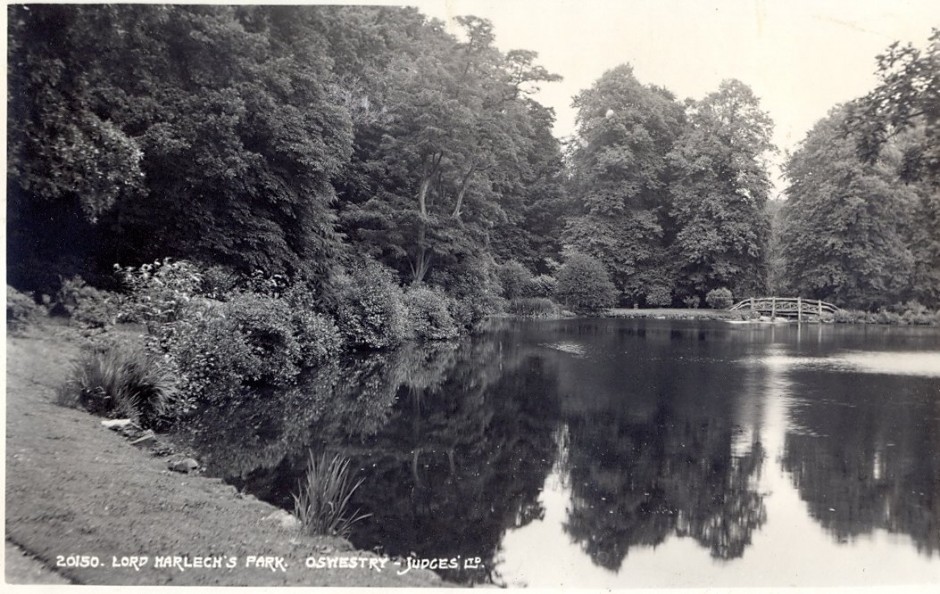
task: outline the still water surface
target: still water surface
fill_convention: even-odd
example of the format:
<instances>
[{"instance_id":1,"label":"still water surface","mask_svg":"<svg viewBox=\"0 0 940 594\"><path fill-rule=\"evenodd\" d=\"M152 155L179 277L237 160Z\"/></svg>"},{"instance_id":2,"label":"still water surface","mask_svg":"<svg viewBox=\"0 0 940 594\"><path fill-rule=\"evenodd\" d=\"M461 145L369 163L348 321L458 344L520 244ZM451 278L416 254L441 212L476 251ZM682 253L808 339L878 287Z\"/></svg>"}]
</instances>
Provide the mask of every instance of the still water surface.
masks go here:
<instances>
[{"instance_id":1,"label":"still water surface","mask_svg":"<svg viewBox=\"0 0 940 594\"><path fill-rule=\"evenodd\" d=\"M358 525L351 539L357 547L396 556L481 558L481 567L441 572L446 579L466 584L490 582L510 586L572 587L919 584L940 582L940 332L933 329L814 325L734 325L718 322L577 319L557 321L501 321L474 339L358 358L311 373L297 388L200 416L191 435L211 472L262 498L289 509L310 449L344 453L363 482L351 505L372 516Z\"/></svg>"}]
</instances>

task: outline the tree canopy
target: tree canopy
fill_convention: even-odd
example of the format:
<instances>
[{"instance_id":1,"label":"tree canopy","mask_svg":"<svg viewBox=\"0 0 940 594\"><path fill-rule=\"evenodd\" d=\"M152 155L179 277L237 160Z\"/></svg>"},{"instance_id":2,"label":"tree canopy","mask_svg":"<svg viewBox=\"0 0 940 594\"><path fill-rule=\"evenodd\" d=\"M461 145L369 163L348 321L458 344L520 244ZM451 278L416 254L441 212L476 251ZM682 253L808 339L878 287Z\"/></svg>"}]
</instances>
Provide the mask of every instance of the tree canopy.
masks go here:
<instances>
[{"instance_id":1,"label":"tree canopy","mask_svg":"<svg viewBox=\"0 0 940 594\"><path fill-rule=\"evenodd\" d=\"M788 207L768 206L772 122L753 91L741 81L728 80L702 99L679 101L668 89L639 81L630 65L616 66L574 97L578 132L565 146L553 136L554 112L535 100L536 89L557 80L529 49L500 50L490 21L474 16L457 17L457 35L413 8L353 6L16 5L9 7L8 192L10 283L24 289L54 293L62 278L81 273L95 284L107 280L114 263L137 265L170 255L249 274L277 275L322 286L365 258L394 269L399 283L432 284L463 301L462 320L480 319L498 303L500 266L513 261L532 274L556 275L566 254L581 253L600 262L623 305L675 305L699 302L713 289L727 287L739 298L785 289L870 308L913 298L931 307L940 303L940 173L937 133L940 99L940 32L934 31L925 50L894 43L878 60L879 85L817 126L788 162ZM770 213L781 210L771 234Z\"/></svg>"}]
</instances>

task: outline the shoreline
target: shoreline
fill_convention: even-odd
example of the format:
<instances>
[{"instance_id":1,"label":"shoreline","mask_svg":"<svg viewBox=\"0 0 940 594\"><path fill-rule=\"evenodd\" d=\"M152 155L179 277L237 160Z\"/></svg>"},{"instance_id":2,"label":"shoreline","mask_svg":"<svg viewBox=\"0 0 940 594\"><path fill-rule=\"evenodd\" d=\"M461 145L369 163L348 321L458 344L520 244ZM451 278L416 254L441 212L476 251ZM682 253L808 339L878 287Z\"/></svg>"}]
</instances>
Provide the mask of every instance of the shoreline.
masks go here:
<instances>
[{"instance_id":1,"label":"shoreline","mask_svg":"<svg viewBox=\"0 0 940 594\"><path fill-rule=\"evenodd\" d=\"M169 471L166 458L141 449L100 423L104 418L56 404L56 389L64 380L81 347L75 330L47 323L34 324L23 333L7 336L6 385L7 440L6 471L6 548L27 556L32 572L7 570L6 579L12 583L59 583L125 585L256 586L323 586L448 587L434 572L414 569L401 576L390 561L379 571L381 556L356 550L344 539L303 535L285 520L286 511L239 492L219 479ZM374 561L363 566L307 568L310 558L365 559ZM156 557L189 557L191 564L155 568ZM223 558L222 567L196 567L195 559Z\"/></svg>"}]
</instances>

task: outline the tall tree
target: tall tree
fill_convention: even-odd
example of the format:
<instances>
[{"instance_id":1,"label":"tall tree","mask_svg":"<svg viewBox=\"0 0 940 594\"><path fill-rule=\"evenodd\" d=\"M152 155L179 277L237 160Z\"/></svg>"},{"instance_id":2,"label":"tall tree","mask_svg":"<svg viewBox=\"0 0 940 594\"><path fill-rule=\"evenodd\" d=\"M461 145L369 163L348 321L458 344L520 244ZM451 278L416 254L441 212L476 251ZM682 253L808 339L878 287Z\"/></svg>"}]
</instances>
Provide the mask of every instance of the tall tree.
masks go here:
<instances>
[{"instance_id":1,"label":"tall tree","mask_svg":"<svg viewBox=\"0 0 940 594\"><path fill-rule=\"evenodd\" d=\"M773 150L771 139L773 123L750 88L736 80L725 80L717 91L696 102L690 102L688 109L688 125L669 157L677 178L673 186L673 214L678 230L672 248L680 273L680 293L703 295L713 288L728 287L737 297L763 292L765 281L765 252L770 223L764 208L771 185L764 156Z\"/></svg>"},{"instance_id":2,"label":"tall tree","mask_svg":"<svg viewBox=\"0 0 940 594\"><path fill-rule=\"evenodd\" d=\"M246 270L262 268L272 273L303 274L322 272L339 245L329 204L333 197L332 182L351 149L349 116L333 97L330 65L310 24L311 11L296 7L246 7L117 5L113 6L32 6L11 8L12 121L20 122L11 131L10 179L17 206L54 198L78 200L88 220L97 222L99 258L126 261L173 255L227 264ZM42 169L48 165L66 176L44 176ZM33 178L58 180L36 185Z\"/></svg>"},{"instance_id":3,"label":"tall tree","mask_svg":"<svg viewBox=\"0 0 940 594\"><path fill-rule=\"evenodd\" d=\"M909 284L914 260L904 238L907 218L917 197L911 187L897 183L895 172L900 155L898 150L884 153L875 163L865 164L859 160L856 150L856 139L844 135L845 108L839 107L815 125L785 166L785 174L789 181L781 239L781 249L785 259L785 277L793 290L806 297L829 299L843 306L870 308L892 303L903 296Z\"/></svg>"},{"instance_id":4,"label":"tall tree","mask_svg":"<svg viewBox=\"0 0 940 594\"><path fill-rule=\"evenodd\" d=\"M914 271L910 295L925 305L940 306L940 29L934 29L923 52L911 45L892 44L885 53L877 57L879 85L865 96L849 104L844 122L845 133L854 139L860 157L864 163L875 164L887 148L900 150L900 158L897 162L898 182L910 185L918 196L908 230L907 240L914 257Z\"/></svg>"},{"instance_id":5,"label":"tall tree","mask_svg":"<svg viewBox=\"0 0 940 594\"><path fill-rule=\"evenodd\" d=\"M95 250L95 226L102 214L111 209L118 200L141 200L144 195L141 144L94 107L94 92L100 84L100 54L115 41L112 27L94 27L112 13L110 7L94 14L67 6L33 6L17 5L8 7L8 125L7 196L9 264L9 282L25 288L50 291L58 274L72 274L86 267Z\"/></svg>"},{"instance_id":6,"label":"tall tree","mask_svg":"<svg viewBox=\"0 0 940 594\"><path fill-rule=\"evenodd\" d=\"M433 264L452 267L487 246L493 226L505 220L501 196L527 166L526 159L533 151L534 126L545 113L527 99L536 84L558 78L534 64L535 54L523 51L500 53L493 45L492 26L488 21L474 17L461 17L457 20L464 30L463 42L447 35L436 21L407 32L414 37L400 44L401 50L387 62L381 88L374 93L381 115L357 129L357 148L354 160L355 182L342 187L342 217L345 228L354 242L395 267L414 282L424 281Z\"/></svg>"},{"instance_id":7,"label":"tall tree","mask_svg":"<svg viewBox=\"0 0 940 594\"><path fill-rule=\"evenodd\" d=\"M907 130L921 128L922 142L908 144L902 163L902 176L907 180L926 179L935 185L940 185L940 29L933 29L925 52L909 44L902 46L896 42L889 47L885 53L877 56L879 85L865 96L849 105L844 126L854 132L860 157L867 163L874 163L889 139Z\"/></svg>"},{"instance_id":8,"label":"tall tree","mask_svg":"<svg viewBox=\"0 0 940 594\"><path fill-rule=\"evenodd\" d=\"M674 283L669 271L666 247L670 238L668 217L669 197L666 156L681 133L684 122L683 110L669 91L659 87L642 85L635 77L631 66L623 65L605 73L593 86L575 97L574 106L578 108L576 144L571 159L572 176L571 193L580 204L579 211L568 221L564 242L575 250L597 257L608 269L614 283L628 301L635 302L645 298L657 288L668 292Z\"/></svg>"}]
</instances>

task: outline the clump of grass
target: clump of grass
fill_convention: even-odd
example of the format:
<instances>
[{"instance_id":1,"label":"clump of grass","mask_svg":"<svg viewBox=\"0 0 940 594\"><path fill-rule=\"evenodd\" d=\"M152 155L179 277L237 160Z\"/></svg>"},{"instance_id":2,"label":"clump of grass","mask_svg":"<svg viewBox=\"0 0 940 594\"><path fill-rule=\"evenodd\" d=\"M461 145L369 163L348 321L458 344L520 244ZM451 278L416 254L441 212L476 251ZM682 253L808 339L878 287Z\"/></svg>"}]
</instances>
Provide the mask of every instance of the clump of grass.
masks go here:
<instances>
[{"instance_id":1,"label":"clump of grass","mask_svg":"<svg viewBox=\"0 0 940 594\"><path fill-rule=\"evenodd\" d=\"M142 426L150 426L160 418L168 416L179 395L174 378L141 348L114 344L98 350L85 351L74 367L70 377L60 389L58 395L59 403L67 406L84 408L94 414L119 418L130 418Z\"/></svg>"},{"instance_id":2,"label":"clump of grass","mask_svg":"<svg viewBox=\"0 0 940 594\"><path fill-rule=\"evenodd\" d=\"M299 493L293 494L294 506L294 513L300 522L302 528L307 534L348 537L354 524L372 514L360 514L358 510L347 515L347 508L351 497L362 483L363 479L351 483L349 468L349 459L336 454L330 460L325 453L317 456L311 451L308 457L308 464L305 479L299 483Z\"/></svg>"}]
</instances>

